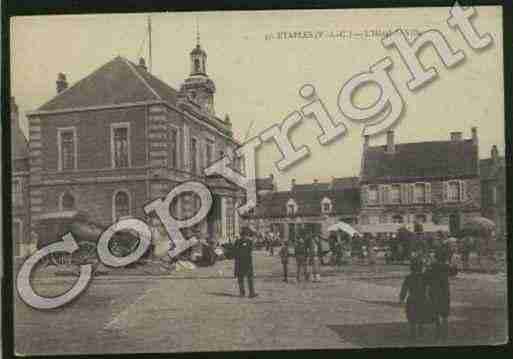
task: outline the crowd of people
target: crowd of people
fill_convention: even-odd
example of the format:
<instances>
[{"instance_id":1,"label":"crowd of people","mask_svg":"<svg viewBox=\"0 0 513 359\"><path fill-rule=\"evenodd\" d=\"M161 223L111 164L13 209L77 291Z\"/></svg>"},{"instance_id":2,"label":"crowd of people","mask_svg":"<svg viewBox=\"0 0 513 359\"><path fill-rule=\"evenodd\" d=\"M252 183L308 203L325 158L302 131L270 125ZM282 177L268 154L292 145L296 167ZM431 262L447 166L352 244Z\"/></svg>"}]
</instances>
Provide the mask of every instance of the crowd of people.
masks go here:
<instances>
[{"instance_id":1,"label":"crowd of people","mask_svg":"<svg viewBox=\"0 0 513 359\"><path fill-rule=\"evenodd\" d=\"M405 310L410 329L410 337L414 340L423 335L425 325L434 325L436 339L445 341L448 337L448 319L450 312L450 293L449 278L457 274L458 269L453 260L454 253L459 252L463 265L462 270L467 269L470 252L474 250L479 251L475 240L467 236L451 241L447 233L441 232L428 236L423 233L401 232L382 241L370 235L361 236L357 233L352 236L331 235L327 241L317 234L306 231L298 234L293 240L279 240L276 236L264 235L262 242L270 256L274 255L274 248L279 243L278 255L283 269L283 282L289 282L290 262L294 257L296 282L308 281L317 282L321 279L320 265L330 264L325 260L329 253L333 265L341 265L346 255L360 259L367 258L367 263L372 264L375 260L375 248L388 248L385 256L386 262L407 261L410 266L410 273L405 277L400 290L399 301L406 304ZM235 269L234 274L238 279L240 295L245 296L245 281L248 283L250 298L258 296L254 289L252 251L254 247L251 232L243 230L239 239L235 243Z\"/></svg>"}]
</instances>

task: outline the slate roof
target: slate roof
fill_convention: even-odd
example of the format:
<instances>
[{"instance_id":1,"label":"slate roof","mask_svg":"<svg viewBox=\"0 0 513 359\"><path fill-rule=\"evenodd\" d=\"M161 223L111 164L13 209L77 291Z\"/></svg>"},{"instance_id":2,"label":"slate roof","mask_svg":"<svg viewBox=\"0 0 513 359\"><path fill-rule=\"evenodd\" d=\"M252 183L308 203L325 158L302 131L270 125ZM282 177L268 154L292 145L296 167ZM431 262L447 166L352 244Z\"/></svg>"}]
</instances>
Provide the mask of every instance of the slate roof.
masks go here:
<instances>
[{"instance_id":1,"label":"slate roof","mask_svg":"<svg viewBox=\"0 0 513 359\"><path fill-rule=\"evenodd\" d=\"M162 85L162 81L158 80L138 66L124 58L117 56L87 76L60 93L39 108L38 111L49 111L62 110L85 107L117 105L122 104L146 101L156 101L164 98L172 103L176 102L176 91L166 85ZM147 80L146 84L142 79ZM151 86L155 87L153 91Z\"/></svg>"},{"instance_id":2,"label":"slate roof","mask_svg":"<svg viewBox=\"0 0 513 359\"><path fill-rule=\"evenodd\" d=\"M301 184L297 184L293 186L293 191L317 191L322 190L320 191L329 190L331 187L331 183L319 182L317 183Z\"/></svg>"},{"instance_id":3,"label":"slate roof","mask_svg":"<svg viewBox=\"0 0 513 359\"><path fill-rule=\"evenodd\" d=\"M332 182L332 189L336 191L341 190L354 188L358 188L359 184L359 178L357 177L344 177L342 178L334 178Z\"/></svg>"},{"instance_id":4,"label":"slate roof","mask_svg":"<svg viewBox=\"0 0 513 359\"><path fill-rule=\"evenodd\" d=\"M287 202L293 198L299 208L295 216L317 216L322 214L321 207L321 201L326 197L332 201L333 213L340 215L345 214L351 215L357 212L360 206L360 193L357 187L353 189L347 189L339 191L326 190L310 191L289 191L273 192L261 197L254 212L256 217L263 217L267 218L278 217L287 217Z\"/></svg>"},{"instance_id":5,"label":"slate roof","mask_svg":"<svg viewBox=\"0 0 513 359\"><path fill-rule=\"evenodd\" d=\"M477 176L479 163L478 156L478 150L471 140L461 140L457 141L437 141L396 144L394 154L386 153L386 146L371 146L364 154L361 178L365 181L376 179L404 179L413 178Z\"/></svg>"},{"instance_id":6,"label":"slate roof","mask_svg":"<svg viewBox=\"0 0 513 359\"><path fill-rule=\"evenodd\" d=\"M117 56L68 88L40 107L35 112L70 110L87 107L99 107L153 101L163 101L173 106L183 107L178 105L179 91L175 89L150 73L142 66L138 65L123 57ZM220 119L193 111L197 118L217 128L231 137L232 133L230 128ZM181 109L185 112L190 112L195 107L192 103Z\"/></svg>"}]
</instances>

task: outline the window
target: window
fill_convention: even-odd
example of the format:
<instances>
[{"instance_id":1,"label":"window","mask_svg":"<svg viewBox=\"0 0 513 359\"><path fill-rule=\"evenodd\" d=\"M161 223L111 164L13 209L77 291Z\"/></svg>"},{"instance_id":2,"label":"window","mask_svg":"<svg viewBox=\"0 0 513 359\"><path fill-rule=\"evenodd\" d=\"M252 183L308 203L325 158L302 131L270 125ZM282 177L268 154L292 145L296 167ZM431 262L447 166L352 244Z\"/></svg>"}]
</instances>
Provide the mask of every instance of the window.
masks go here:
<instances>
[{"instance_id":1,"label":"window","mask_svg":"<svg viewBox=\"0 0 513 359\"><path fill-rule=\"evenodd\" d=\"M368 203L371 204L377 204L378 202L378 187L376 186L369 186L368 191Z\"/></svg>"},{"instance_id":2,"label":"window","mask_svg":"<svg viewBox=\"0 0 513 359\"><path fill-rule=\"evenodd\" d=\"M197 139L193 138L191 138L190 147L190 169L192 173L196 174L198 171L198 166L197 168L198 163L197 158L198 153L197 150Z\"/></svg>"},{"instance_id":3,"label":"window","mask_svg":"<svg viewBox=\"0 0 513 359\"><path fill-rule=\"evenodd\" d=\"M178 159L178 151L179 147L178 138L178 129L173 127L170 128L169 137L169 166L172 168L177 169L179 168Z\"/></svg>"},{"instance_id":4,"label":"window","mask_svg":"<svg viewBox=\"0 0 513 359\"><path fill-rule=\"evenodd\" d=\"M125 217L130 215L130 198L128 192L124 191L117 191L114 196L113 202L114 208L113 212L114 220L115 221L119 220L120 218Z\"/></svg>"},{"instance_id":5,"label":"window","mask_svg":"<svg viewBox=\"0 0 513 359\"><path fill-rule=\"evenodd\" d=\"M397 224L404 223L404 220L402 215L394 215L392 218L392 222Z\"/></svg>"},{"instance_id":6,"label":"window","mask_svg":"<svg viewBox=\"0 0 513 359\"><path fill-rule=\"evenodd\" d=\"M388 222L388 216L386 214L382 214L381 216L380 214L380 218L379 220L381 224L389 223Z\"/></svg>"},{"instance_id":7,"label":"window","mask_svg":"<svg viewBox=\"0 0 513 359\"><path fill-rule=\"evenodd\" d=\"M497 204L498 201L497 196L497 188L498 187L494 186L492 188L492 202L493 204Z\"/></svg>"},{"instance_id":8,"label":"window","mask_svg":"<svg viewBox=\"0 0 513 359\"><path fill-rule=\"evenodd\" d=\"M290 199L287 203L287 215L292 216L296 214L297 210L297 206L296 202L292 199Z\"/></svg>"},{"instance_id":9,"label":"window","mask_svg":"<svg viewBox=\"0 0 513 359\"><path fill-rule=\"evenodd\" d=\"M426 201L426 187L424 183L416 183L414 186L414 202L417 203L425 203Z\"/></svg>"},{"instance_id":10,"label":"window","mask_svg":"<svg viewBox=\"0 0 513 359\"><path fill-rule=\"evenodd\" d=\"M400 185L392 185L390 188L389 197L390 203L393 204L398 204L400 203L401 193L401 189Z\"/></svg>"},{"instance_id":11,"label":"window","mask_svg":"<svg viewBox=\"0 0 513 359\"><path fill-rule=\"evenodd\" d=\"M330 213L332 210L332 204L330 199L326 197L322 200L321 205L322 214L323 213Z\"/></svg>"},{"instance_id":12,"label":"window","mask_svg":"<svg viewBox=\"0 0 513 359\"><path fill-rule=\"evenodd\" d=\"M112 164L112 168L125 168L130 166L130 144L129 140L130 136L129 126L128 122L123 124L115 124L111 125L111 142Z\"/></svg>"},{"instance_id":13,"label":"window","mask_svg":"<svg viewBox=\"0 0 513 359\"><path fill-rule=\"evenodd\" d=\"M360 218L360 222L362 225L366 225L369 224L369 217L366 215L362 215Z\"/></svg>"},{"instance_id":14,"label":"window","mask_svg":"<svg viewBox=\"0 0 513 359\"><path fill-rule=\"evenodd\" d=\"M194 59L195 72L197 73L201 72L200 65L200 60L196 58L197 59Z\"/></svg>"},{"instance_id":15,"label":"window","mask_svg":"<svg viewBox=\"0 0 513 359\"><path fill-rule=\"evenodd\" d=\"M13 179L12 186L12 197L14 204L18 206L23 205L23 193L22 180L20 179Z\"/></svg>"},{"instance_id":16,"label":"window","mask_svg":"<svg viewBox=\"0 0 513 359\"><path fill-rule=\"evenodd\" d=\"M77 152L76 133L75 128L71 127L69 128L61 128L57 129L58 133L58 151L59 161L58 166L59 170L71 170L76 169L77 165L76 160Z\"/></svg>"},{"instance_id":17,"label":"window","mask_svg":"<svg viewBox=\"0 0 513 359\"><path fill-rule=\"evenodd\" d=\"M75 200L73 196L69 192L65 192L62 196L61 199L61 203L60 205L62 210L65 211L70 211L75 209Z\"/></svg>"},{"instance_id":18,"label":"window","mask_svg":"<svg viewBox=\"0 0 513 359\"><path fill-rule=\"evenodd\" d=\"M447 197L449 201L459 201L460 197L460 183L457 181L452 181L450 182L449 182L447 190Z\"/></svg>"},{"instance_id":19,"label":"window","mask_svg":"<svg viewBox=\"0 0 513 359\"><path fill-rule=\"evenodd\" d=\"M213 157L214 153L214 141L211 139L207 139L206 142L205 150L206 156L206 162L207 166L211 165L213 163L214 159Z\"/></svg>"}]
</instances>

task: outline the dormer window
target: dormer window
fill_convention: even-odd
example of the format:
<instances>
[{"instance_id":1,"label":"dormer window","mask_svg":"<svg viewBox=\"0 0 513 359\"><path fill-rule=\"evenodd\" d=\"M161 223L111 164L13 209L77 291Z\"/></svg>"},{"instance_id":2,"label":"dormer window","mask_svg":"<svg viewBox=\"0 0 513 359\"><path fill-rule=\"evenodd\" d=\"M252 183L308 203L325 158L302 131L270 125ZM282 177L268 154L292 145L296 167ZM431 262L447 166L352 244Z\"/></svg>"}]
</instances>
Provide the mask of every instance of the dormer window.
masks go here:
<instances>
[{"instance_id":1,"label":"dormer window","mask_svg":"<svg viewBox=\"0 0 513 359\"><path fill-rule=\"evenodd\" d=\"M322 213L324 213L326 214L331 212L332 210L332 203L330 199L326 197L321 201L321 207Z\"/></svg>"},{"instance_id":2,"label":"dormer window","mask_svg":"<svg viewBox=\"0 0 513 359\"><path fill-rule=\"evenodd\" d=\"M295 199L289 199L289 201L287 203L287 215L290 216L294 216L297 212L298 208L297 203L293 200Z\"/></svg>"}]
</instances>

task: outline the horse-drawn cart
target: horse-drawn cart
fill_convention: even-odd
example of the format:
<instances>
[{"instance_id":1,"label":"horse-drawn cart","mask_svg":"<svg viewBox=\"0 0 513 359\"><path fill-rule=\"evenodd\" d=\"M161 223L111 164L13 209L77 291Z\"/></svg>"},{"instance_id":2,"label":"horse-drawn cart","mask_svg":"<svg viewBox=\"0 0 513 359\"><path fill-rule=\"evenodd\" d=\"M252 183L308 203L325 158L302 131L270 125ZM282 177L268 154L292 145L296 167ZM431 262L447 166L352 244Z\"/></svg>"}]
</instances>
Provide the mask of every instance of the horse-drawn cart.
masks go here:
<instances>
[{"instance_id":1,"label":"horse-drawn cart","mask_svg":"<svg viewBox=\"0 0 513 359\"><path fill-rule=\"evenodd\" d=\"M97 261L97 257L96 248L99 238L106 228L97 223L91 221L86 213L78 211L63 211L42 215L36 218L37 222L36 231L38 235L37 250L41 249L62 239L65 234L71 233L80 248L71 254L63 252L52 253L47 257L50 264L60 265L92 263ZM109 249L113 255L121 257L125 256L132 252L139 244L139 239L129 232L123 231L115 234L109 243Z\"/></svg>"}]
</instances>

